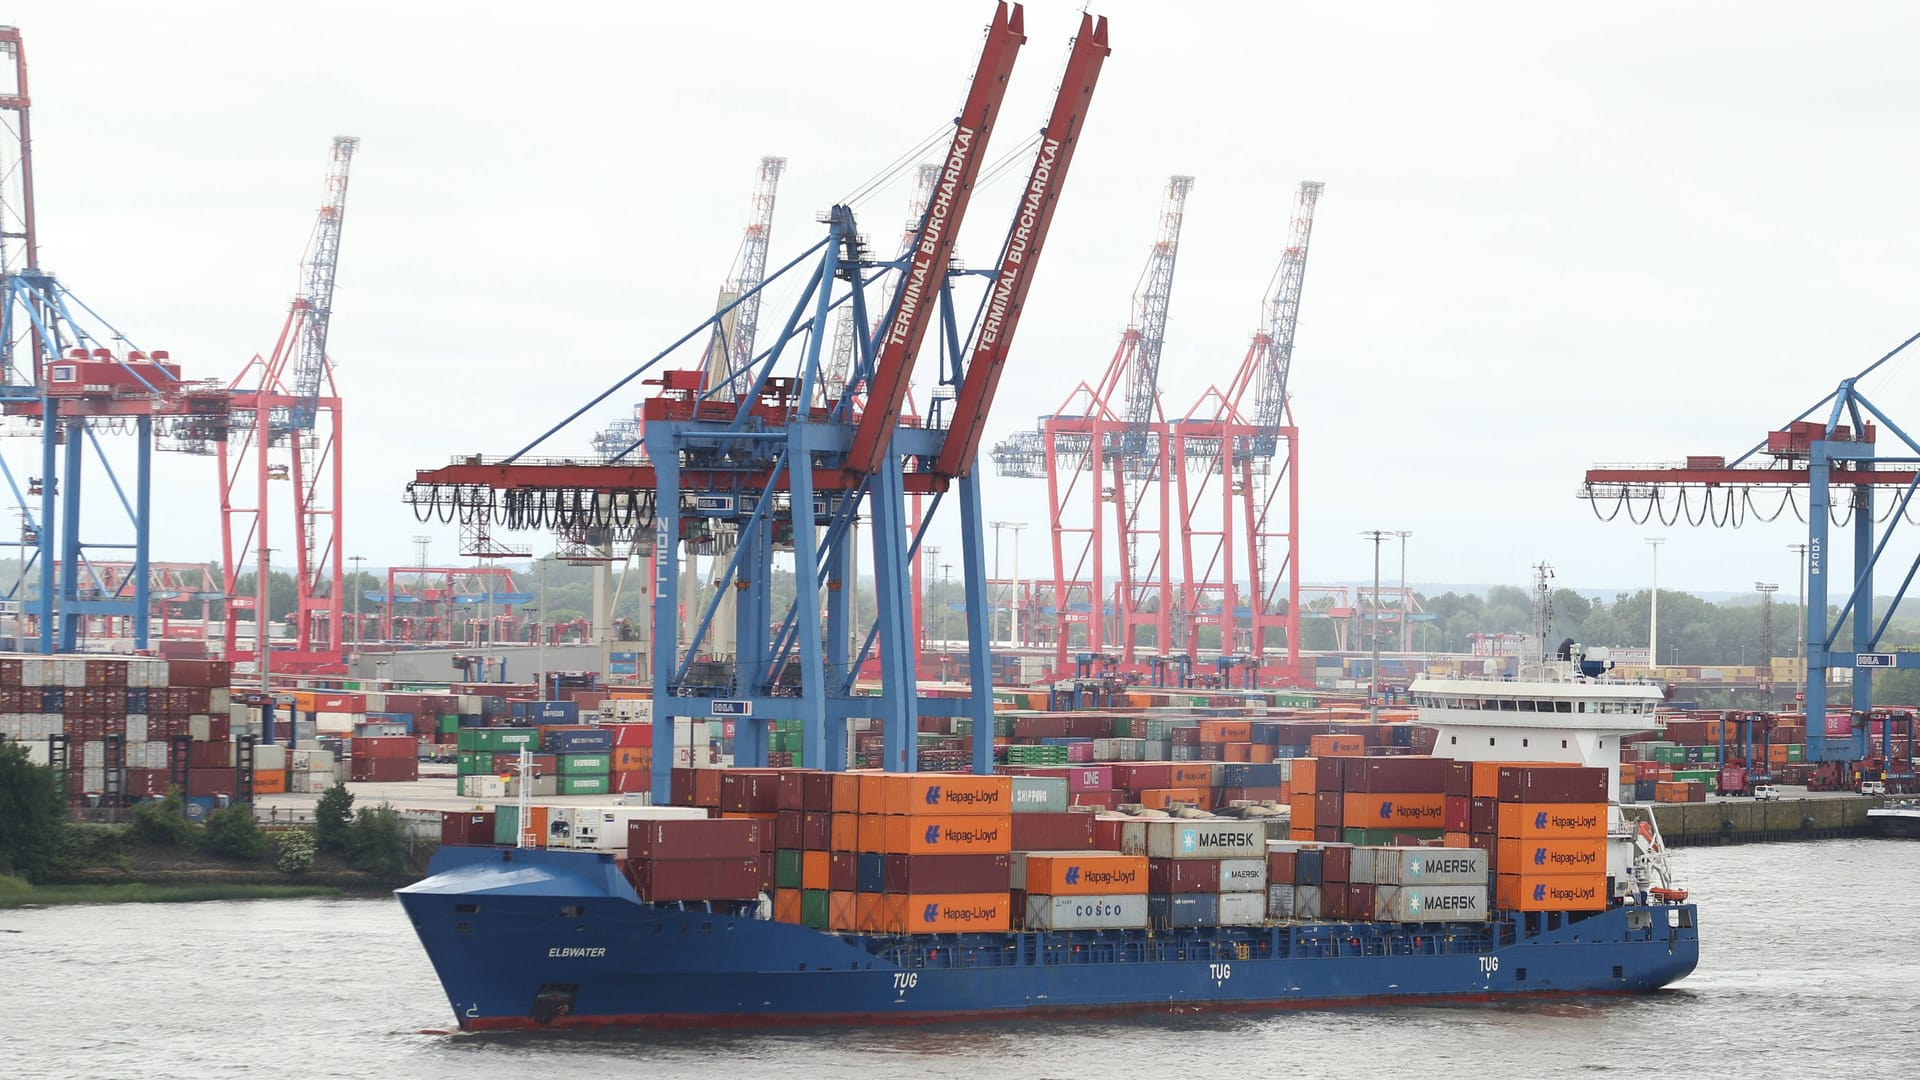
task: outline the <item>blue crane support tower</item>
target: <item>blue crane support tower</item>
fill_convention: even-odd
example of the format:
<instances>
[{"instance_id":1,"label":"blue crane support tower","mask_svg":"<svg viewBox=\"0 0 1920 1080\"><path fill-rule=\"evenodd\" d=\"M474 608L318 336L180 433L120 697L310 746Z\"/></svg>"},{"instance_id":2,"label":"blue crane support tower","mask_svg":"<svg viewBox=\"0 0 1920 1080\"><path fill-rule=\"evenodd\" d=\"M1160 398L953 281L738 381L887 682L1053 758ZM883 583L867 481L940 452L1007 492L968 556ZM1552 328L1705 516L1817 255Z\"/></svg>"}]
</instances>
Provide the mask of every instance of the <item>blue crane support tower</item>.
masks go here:
<instances>
[{"instance_id":1,"label":"blue crane support tower","mask_svg":"<svg viewBox=\"0 0 1920 1080\"><path fill-rule=\"evenodd\" d=\"M144 353L39 265L30 134L30 98L24 44L18 29L0 26L0 64L11 63L14 77L10 89L0 82L0 112L12 115L0 168L0 408L38 426L39 468L23 488L13 469L0 457L0 475L20 514L19 532L0 544L20 552L19 572L3 595L18 613L37 618L39 652L74 651L87 619L100 616L129 618L135 649L148 648L150 605L151 468L156 429L191 440L225 438L227 405L223 391L185 384L165 352ZM90 448L125 518L130 539L90 540L83 531L83 475ZM135 466L130 490L112 464L99 435L129 431L135 438ZM132 552L131 573L107 574L93 566L92 552Z\"/></svg>"},{"instance_id":2,"label":"blue crane support tower","mask_svg":"<svg viewBox=\"0 0 1920 1080\"><path fill-rule=\"evenodd\" d=\"M953 251L1024 32L1020 7L999 4L915 245L903 267L866 256L849 206L836 206L827 217L827 234L735 304L784 279L800 293L771 340L737 376L748 391L735 400L697 368L661 371L658 393L642 405L646 464L543 460L530 456L548 439L686 344L707 337L732 309L720 311L505 460L478 458L418 474L408 496L422 518L491 520L510 528L565 528L583 523L652 530L655 551L653 793L668 799L677 718L721 717L735 721L735 764L763 764L774 720L801 721L805 762L829 769L845 767L846 721L859 717L880 720L885 769L915 770L917 715L939 709L974 718L973 768L992 770L991 682L986 619L969 620L971 693L963 699L921 699L916 688L907 561L921 539L906 532L907 494L958 492L963 543L961 566L969 611L986 611L983 526L976 462L983 427L1108 47L1105 20L1084 16L996 267L986 272L953 269ZM669 632L679 616L678 564L685 544L710 542L724 522L736 538L719 576L736 593L736 662L729 666L695 660L719 602L706 603L690 647L678 648ZM899 422L916 357L931 331L941 385L954 388L952 417L944 428ZM878 617L858 650L849 645L855 614L849 602L853 524L864 509L870 516ZM853 369L842 397L824 406L812 404L830 349L835 311L850 305L858 332ZM774 610L770 585L776 551L791 550L797 594L784 611ZM967 276L987 279L971 329L964 328L957 288ZM877 647L882 675L877 696L856 694L855 675ZM895 271L903 281L885 313L870 309L867 290Z\"/></svg>"}]
</instances>

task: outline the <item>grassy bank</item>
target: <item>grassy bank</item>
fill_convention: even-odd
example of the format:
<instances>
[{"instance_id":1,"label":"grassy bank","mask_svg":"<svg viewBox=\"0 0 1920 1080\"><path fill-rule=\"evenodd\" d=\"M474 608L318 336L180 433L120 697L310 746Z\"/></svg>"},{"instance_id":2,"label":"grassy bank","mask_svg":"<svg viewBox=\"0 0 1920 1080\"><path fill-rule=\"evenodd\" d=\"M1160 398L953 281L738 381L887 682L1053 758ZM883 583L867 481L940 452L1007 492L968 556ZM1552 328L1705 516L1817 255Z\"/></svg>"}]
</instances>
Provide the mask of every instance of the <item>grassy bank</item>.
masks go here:
<instances>
[{"instance_id":1,"label":"grassy bank","mask_svg":"<svg viewBox=\"0 0 1920 1080\"><path fill-rule=\"evenodd\" d=\"M344 895L345 890L333 886L212 883L153 884L149 883L102 884L57 884L34 886L17 878L0 877L0 909L57 905L125 903L168 903L247 899L280 899L300 897Z\"/></svg>"}]
</instances>

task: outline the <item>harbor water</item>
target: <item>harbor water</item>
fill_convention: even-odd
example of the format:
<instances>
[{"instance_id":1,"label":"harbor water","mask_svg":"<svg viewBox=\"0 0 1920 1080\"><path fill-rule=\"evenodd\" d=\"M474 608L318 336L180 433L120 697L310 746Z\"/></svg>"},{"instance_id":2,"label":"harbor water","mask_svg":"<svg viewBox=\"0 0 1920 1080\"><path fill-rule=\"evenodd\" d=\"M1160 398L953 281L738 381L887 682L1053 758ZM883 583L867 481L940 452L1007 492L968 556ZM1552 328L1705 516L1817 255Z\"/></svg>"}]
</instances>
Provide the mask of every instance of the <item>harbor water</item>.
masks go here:
<instances>
[{"instance_id":1,"label":"harbor water","mask_svg":"<svg viewBox=\"0 0 1920 1080\"><path fill-rule=\"evenodd\" d=\"M1920 1040L1920 923L1910 912L1920 888L1920 842L1861 839L1680 850L1673 859L1701 907L1702 959L1697 973L1666 992L1639 998L1569 999L1523 1005L1470 1005L889 1028L534 1036L448 1035L454 1019L399 907L387 899L318 899L0 910L0 1075L11 1077L412 1077L794 1077L1242 1078L1250 1076L1565 1077L1673 1075L1861 1076L1878 1074Z\"/></svg>"}]
</instances>

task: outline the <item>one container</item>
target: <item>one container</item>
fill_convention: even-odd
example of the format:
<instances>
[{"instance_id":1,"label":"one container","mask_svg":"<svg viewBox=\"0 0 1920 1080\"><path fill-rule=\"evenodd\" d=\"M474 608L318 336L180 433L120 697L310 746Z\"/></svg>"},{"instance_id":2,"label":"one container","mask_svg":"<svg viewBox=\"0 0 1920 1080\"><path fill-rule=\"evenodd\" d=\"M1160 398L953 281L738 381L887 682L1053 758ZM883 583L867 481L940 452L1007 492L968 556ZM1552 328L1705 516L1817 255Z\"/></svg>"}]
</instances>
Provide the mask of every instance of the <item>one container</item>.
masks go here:
<instances>
[{"instance_id":1,"label":"one container","mask_svg":"<svg viewBox=\"0 0 1920 1080\"><path fill-rule=\"evenodd\" d=\"M1185 928L1218 925L1219 896L1212 894L1174 894L1170 895L1151 895L1148 899L1149 918L1154 928Z\"/></svg>"},{"instance_id":2,"label":"one container","mask_svg":"<svg viewBox=\"0 0 1920 1080\"><path fill-rule=\"evenodd\" d=\"M1605 804L1541 804L1499 803L1498 808L1498 835L1504 839L1571 839L1605 837L1607 828L1607 813Z\"/></svg>"},{"instance_id":3,"label":"one container","mask_svg":"<svg viewBox=\"0 0 1920 1080\"><path fill-rule=\"evenodd\" d=\"M1575 911L1604 910L1608 903L1605 874L1575 875L1539 875L1502 873L1497 876L1497 905L1500 909L1526 912L1537 911Z\"/></svg>"},{"instance_id":4,"label":"one container","mask_svg":"<svg viewBox=\"0 0 1920 1080\"><path fill-rule=\"evenodd\" d=\"M1345 828L1378 829L1441 829L1444 825L1446 796L1442 793L1391 793L1367 794L1346 792L1342 801L1341 825Z\"/></svg>"},{"instance_id":5,"label":"one container","mask_svg":"<svg viewBox=\"0 0 1920 1080\"><path fill-rule=\"evenodd\" d=\"M1028 893L1024 925L1031 930L1110 929L1145 928L1148 924L1148 905L1146 894L1125 894L1102 896L1056 896Z\"/></svg>"},{"instance_id":6,"label":"one container","mask_svg":"<svg viewBox=\"0 0 1920 1080\"><path fill-rule=\"evenodd\" d=\"M1221 891L1220 877L1223 860L1185 859L1155 859L1149 861L1148 879L1150 892L1156 894L1212 894Z\"/></svg>"},{"instance_id":7,"label":"one container","mask_svg":"<svg viewBox=\"0 0 1920 1080\"><path fill-rule=\"evenodd\" d=\"M880 860L882 890L893 894L957 894L1007 890L1010 886L1012 856L1004 853L936 855L888 854L873 856Z\"/></svg>"},{"instance_id":8,"label":"one container","mask_svg":"<svg viewBox=\"0 0 1920 1080\"><path fill-rule=\"evenodd\" d=\"M761 888L761 867L759 859L631 860L629 864L634 885L643 900L658 901L729 899L753 899L759 895Z\"/></svg>"},{"instance_id":9,"label":"one container","mask_svg":"<svg viewBox=\"0 0 1920 1080\"><path fill-rule=\"evenodd\" d=\"M971 854L1011 852L1011 815L942 818L926 817L885 817L884 836L885 850L890 853L917 854Z\"/></svg>"},{"instance_id":10,"label":"one container","mask_svg":"<svg viewBox=\"0 0 1920 1080\"><path fill-rule=\"evenodd\" d=\"M1488 852L1476 848L1388 847L1354 847L1351 858L1351 878L1357 882L1379 885L1463 885L1485 887L1488 873Z\"/></svg>"},{"instance_id":11,"label":"one container","mask_svg":"<svg viewBox=\"0 0 1920 1080\"><path fill-rule=\"evenodd\" d=\"M1582 839L1540 839L1534 840L1502 839L1497 842L1498 865L1503 871L1535 875L1604 873L1607 867L1607 840L1603 837Z\"/></svg>"},{"instance_id":12,"label":"one container","mask_svg":"<svg viewBox=\"0 0 1920 1080\"><path fill-rule=\"evenodd\" d=\"M1016 814L1049 813L1064 813L1068 805L1068 781L1062 778L1040 777L1013 777L1012 782L1012 811Z\"/></svg>"},{"instance_id":13,"label":"one container","mask_svg":"<svg viewBox=\"0 0 1920 1080\"><path fill-rule=\"evenodd\" d=\"M1148 866L1146 857L1110 852L1087 851L1068 854L1032 854L1025 857L1022 887L1030 893L1040 893L1058 896L1091 896L1147 892Z\"/></svg>"}]
</instances>

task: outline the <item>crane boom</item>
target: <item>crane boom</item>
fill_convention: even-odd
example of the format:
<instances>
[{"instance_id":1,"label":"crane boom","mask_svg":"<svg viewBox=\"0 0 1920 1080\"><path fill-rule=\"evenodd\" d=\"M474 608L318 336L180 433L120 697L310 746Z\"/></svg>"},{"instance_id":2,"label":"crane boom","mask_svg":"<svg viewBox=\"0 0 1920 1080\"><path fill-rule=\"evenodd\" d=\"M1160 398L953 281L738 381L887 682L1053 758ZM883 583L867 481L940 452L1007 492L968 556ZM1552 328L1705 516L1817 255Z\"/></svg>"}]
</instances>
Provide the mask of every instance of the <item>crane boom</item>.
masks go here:
<instances>
[{"instance_id":1,"label":"crane boom","mask_svg":"<svg viewBox=\"0 0 1920 1080\"><path fill-rule=\"evenodd\" d=\"M322 381L327 365L326 348L350 168L359 138L337 135L333 140L326 185L326 202L319 210L314 235L303 264L303 290L295 305L306 308L291 386L295 402L274 419L276 432L312 430Z\"/></svg>"},{"instance_id":2,"label":"crane boom","mask_svg":"<svg viewBox=\"0 0 1920 1080\"><path fill-rule=\"evenodd\" d=\"M1185 201L1193 183L1193 176L1170 176L1157 239L1135 296L1135 331L1140 336L1127 377L1124 417L1127 427L1122 451L1131 457L1146 451L1148 432L1158 405L1157 375L1164 344Z\"/></svg>"},{"instance_id":3,"label":"crane boom","mask_svg":"<svg viewBox=\"0 0 1920 1080\"><path fill-rule=\"evenodd\" d=\"M1032 279L1084 121L1104 58L1110 54L1106 19L1083 14L1061 84L995 278L958 394L949 431L933 470L943 476L962 476L971 472L985 424Z\"/></svg>"},{"instance_id":4,"label":"crane boom","mask_svg":"<svg viewBox=\"0 0 1920 1080\"><path fill-rule=\"evenodd\" d=\"M910 383L918 352L937 307L935 296L941 287L1006 90L1017 53L1025 41L1023 8L1016 4L1010 9L1004 0L997 7L966 102L959 116L934 194L917 234L914 252L888 318L867 395L867 406L859 418L844 468L852 475L875 473L889 448Z\"/></svg>"},{"instance_id":5,"label":"crane boom","mask_svg":"<svg viewBox=\"0 0 1920 1080\"><path fill-rule=\"evenodd\" d=\"M1315 206L1324 189L1324 182L1302 181L1298 191L1295 210L1290 223L1290 238L1275 276L1275 283L1267 301L1268 318L1266 349L1255 400L1253 453L1257 457L1270 457L1276 452L1278 431L1284 422L1288 403L1288 380ZM1244 385L1238 388L1244 394Z\"/></svg>"},{"instance_id":6,"label":"crane boom","mask_svg":"<svg viewBox=\"0 0 1920 1080\"><path fill-rule=\"evenodd\" d=\"M830 404L842 396L850 376L856 330L853 324L852 308L848 306L842 309L830 364L822 378L823 401ZM942 171L939 165L926 163L918 166L914 193L909 204L907 221L895 259L904 262L912 252L919 227ZM875 305L875 310L887 311L892 299L897 278L890 278L883 285L879 303Z\"/></svg>"},{"instance_id":7,"label":"crane boom","mask_svg":"<svg viewBox=\"0 0 1920 1080\"><path fill-rule=\"evenodd\" d=\"M752 198L752 209L733 268L722 289L719 307L741 300L732 313L730 334L727 319L715 326L715 339L709 351L707 382L709 388L725 380L735 398L747 392L752 382L746 371L753 357L761 295L756 291L764 279L778 184L787 162L784 157L766 156L761 159Z\"/></svg>"}]
</instances>

